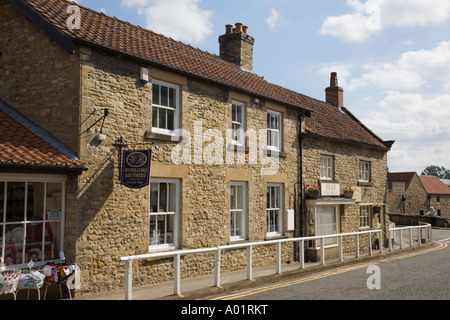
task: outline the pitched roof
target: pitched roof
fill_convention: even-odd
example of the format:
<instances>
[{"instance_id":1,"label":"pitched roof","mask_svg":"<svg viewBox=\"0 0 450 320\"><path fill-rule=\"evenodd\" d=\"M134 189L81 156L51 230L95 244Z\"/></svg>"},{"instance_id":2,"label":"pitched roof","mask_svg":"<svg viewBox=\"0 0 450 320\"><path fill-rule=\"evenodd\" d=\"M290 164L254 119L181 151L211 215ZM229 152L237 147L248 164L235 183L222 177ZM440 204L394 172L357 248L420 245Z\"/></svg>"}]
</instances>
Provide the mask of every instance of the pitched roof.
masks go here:
<instances>
[{"instance_id":1,"label":"pitched roof","mask_svg":"<svg viewBox=\"0 0 450 320\"><path fill-rule=\"evenodd\" d=\"M388 173L388 189L392 191L392 182L404 182L405 184L405 190L408 190L408 188L413 178L418 174L415 172L398 172L396 173Z\"/></svg>"},{"instance_id":2,"label":"pitched roof","mask_svg":"<svg viewBox=\"0 0 450 320\"><path fill-rule=\"evenodd\" d=\"M73 52L74 42L97 47L124 55L147 63L156 66L225 86L231 89L261 98L312 111L312 116L306 120L306 128L309 133L329 138L360 143L388 150L389 146L361 123L345 108L340 110L328 103L314 99L274 84L270 83L254 73L243 70L237 66L224 60L217 56L174 40L140 27L79 5L81 27L77 29L68 29L66 20L71 16L67 12L68 6L74 3L63 0L7 0L15 7L69 52Z\"/></svg>"},{"instance_id":3,"label":"pitched roof","mask_svg":"<svg viewBox=\"0 0 450 320\"><path fill-rule=\"evenodd\" d=\"M442 182L438 177L434 176L419 176L419 178L427 193L427 194L440 195L450 195L450 187L449 187Z\"/></svg>"},{"instance_id":4,"label":"pitched roof","mask_svg":"<svg viewBox=\"0 0 450 320\"><path fill-rule=\"evenodd\" d=\"M70 149L43 129L36 125L15 109L0 99L0 167L5 166L11 167L12 166L34 166L34 170L38 167L42 169L49 168L57 168L65 170L84 170L84 164L75 155Z\"/></svg>"}]
</instances>

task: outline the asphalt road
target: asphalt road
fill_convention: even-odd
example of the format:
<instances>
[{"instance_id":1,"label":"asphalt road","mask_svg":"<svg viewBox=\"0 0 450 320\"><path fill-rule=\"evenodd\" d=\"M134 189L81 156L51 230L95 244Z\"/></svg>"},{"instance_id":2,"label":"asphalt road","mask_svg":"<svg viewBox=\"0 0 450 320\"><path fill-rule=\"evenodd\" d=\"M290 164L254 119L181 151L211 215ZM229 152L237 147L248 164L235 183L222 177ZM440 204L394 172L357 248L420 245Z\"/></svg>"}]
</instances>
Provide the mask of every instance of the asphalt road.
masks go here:
<instances>
[{"instance_id":1,"label":"asphalt road","mask_svg":"<svg viewBox=\"0 0 450 320\"><path fill-rule=\"evenodd\" d=\"M433 240L438 241L438 246L422 251L416 251L403 255L362 264L339 268L322 273L287 282L241 291L229 295L213 298L219 300L257 300L261 301L274 300L288 301L293 300L450 300L450 230L443 230L433 229Z\"/></svg>"}]
</instances>

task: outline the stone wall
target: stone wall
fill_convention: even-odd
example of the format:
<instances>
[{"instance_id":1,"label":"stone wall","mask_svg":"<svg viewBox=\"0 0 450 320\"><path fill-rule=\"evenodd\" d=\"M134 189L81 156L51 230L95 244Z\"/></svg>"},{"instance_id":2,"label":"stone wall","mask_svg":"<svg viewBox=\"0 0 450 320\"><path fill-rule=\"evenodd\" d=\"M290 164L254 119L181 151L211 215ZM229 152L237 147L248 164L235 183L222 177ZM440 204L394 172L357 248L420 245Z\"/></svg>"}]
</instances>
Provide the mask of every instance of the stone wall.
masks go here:
<instances>
[{"instance_id":1,"label":"stone wall","mask_svg":"<svg viewBox=\"0 0 450 320\"><path fill-rule=\"evenodd\" d=\"M419 179L418 175L414 175L405 193L405 200L402 199L402 196L396 196L390 201L389 206L389 212L394 213L415 214L419 215L421 211L424 213L428 212L429 206L427 198L427 194Z\"/></svg>"},{"instance_id":2,"label":"stone wall","mask_svg":"<svg viewBox=\"0 0 450 320\"><path fill-rule=\"evenodd\" d=\"M28 117L50 132L77 152L79 148L79 119L78 115L79 99L78 93L80 80L79 63L79 54L69 54L47 36L36 25L29 21L5 0L0 0L0 97L23 113Z\"/></svg>"}]
</instances>

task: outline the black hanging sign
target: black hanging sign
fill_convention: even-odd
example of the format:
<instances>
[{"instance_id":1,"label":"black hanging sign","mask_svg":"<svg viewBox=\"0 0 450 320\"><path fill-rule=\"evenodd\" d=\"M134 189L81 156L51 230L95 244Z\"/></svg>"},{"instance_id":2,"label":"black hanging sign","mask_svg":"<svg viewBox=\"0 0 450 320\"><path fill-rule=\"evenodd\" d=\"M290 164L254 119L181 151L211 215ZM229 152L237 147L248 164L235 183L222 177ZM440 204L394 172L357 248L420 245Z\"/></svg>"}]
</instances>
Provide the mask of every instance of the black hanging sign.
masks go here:
<instances>
[{"instance_id":1,"label":"black hanging sign","mask_svg":"<svg viewBox=\"0 0 450 320\"><path fill-rule=\"evenodd\" d=\"M148 186L150 181L150 176L151 162L152 150L124 150L123 152L121 174L121 184L130 188L135 189L139 189Z\"/></svg>"}]
</instances>

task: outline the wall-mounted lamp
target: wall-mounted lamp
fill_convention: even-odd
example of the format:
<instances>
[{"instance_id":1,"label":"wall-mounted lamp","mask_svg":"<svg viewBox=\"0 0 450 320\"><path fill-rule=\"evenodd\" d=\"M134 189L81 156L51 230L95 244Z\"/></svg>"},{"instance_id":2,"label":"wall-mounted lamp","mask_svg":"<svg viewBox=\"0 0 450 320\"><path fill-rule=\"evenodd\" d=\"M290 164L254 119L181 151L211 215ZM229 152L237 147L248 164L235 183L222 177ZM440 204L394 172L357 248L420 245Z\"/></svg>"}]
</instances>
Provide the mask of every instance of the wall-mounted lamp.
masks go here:
<instances>
[{"instance_id":1,"label":"wall-mounted lamp","mask_svg":"<svg viewBox=\"0 0 450 320\"><path fill-rule=\"evenodd\" d=\"M102 142L106 140L106 135L102 134L98 134L96 137L96 140L100 142Z\"/></svg>"},{"instance_id":2,"label":"wall-mounted lamp","mask_svg":"<svg viewBox=\"0 0 450 320\"><path fill-rule=\"evenodd\" d=\"M104 122L106 118L109 114L109 110L110 109L106 108L104 110L104 115L91 125L86 131L86 132L88 131L99 122L103 120L101 129L100 130L100 135L99 133L96 137L97 141L105 141L106 139L106 135L102 134L103 126Z\"/></svg>"}]
</instances>

